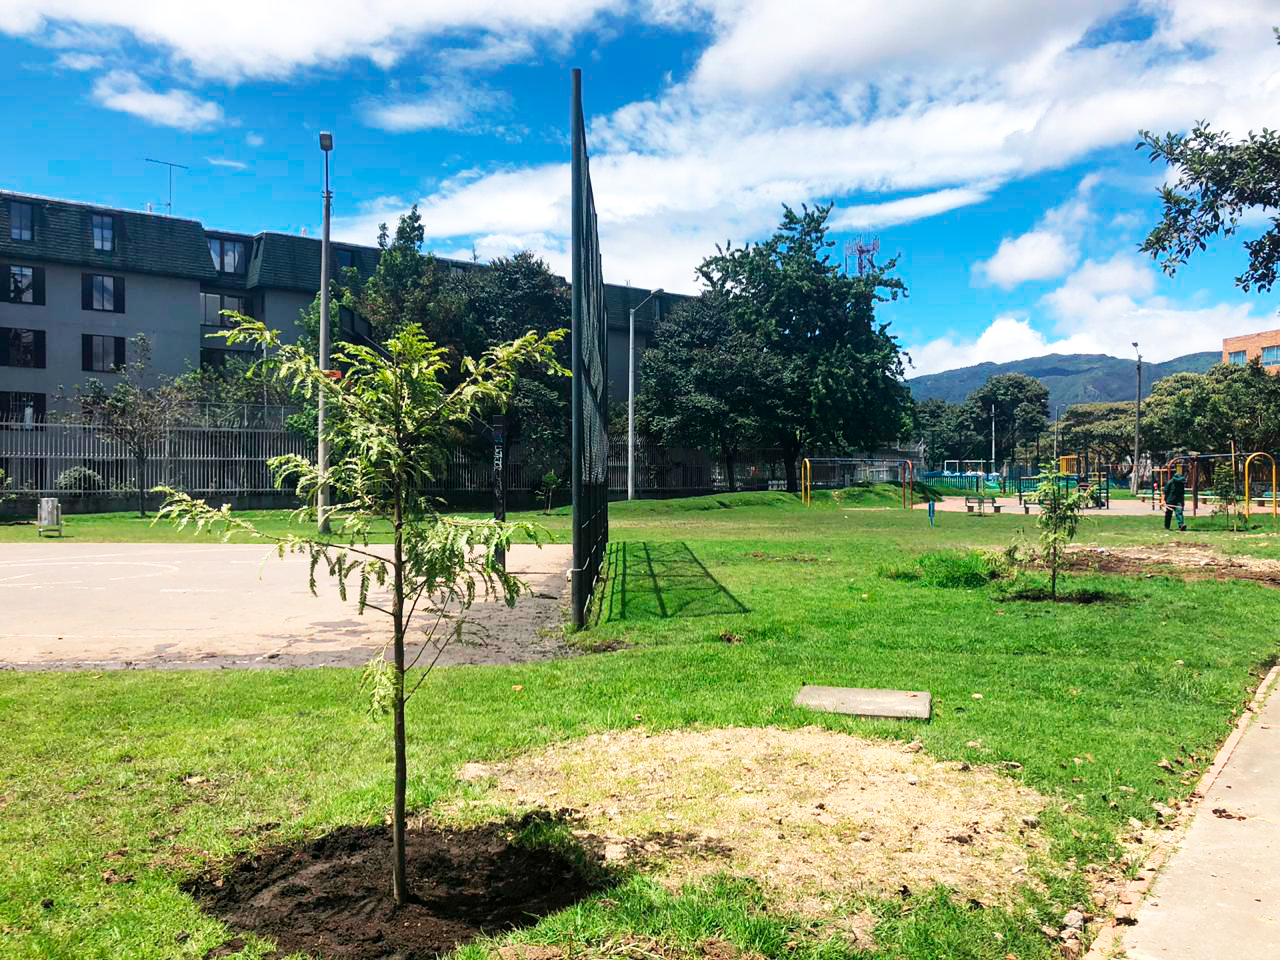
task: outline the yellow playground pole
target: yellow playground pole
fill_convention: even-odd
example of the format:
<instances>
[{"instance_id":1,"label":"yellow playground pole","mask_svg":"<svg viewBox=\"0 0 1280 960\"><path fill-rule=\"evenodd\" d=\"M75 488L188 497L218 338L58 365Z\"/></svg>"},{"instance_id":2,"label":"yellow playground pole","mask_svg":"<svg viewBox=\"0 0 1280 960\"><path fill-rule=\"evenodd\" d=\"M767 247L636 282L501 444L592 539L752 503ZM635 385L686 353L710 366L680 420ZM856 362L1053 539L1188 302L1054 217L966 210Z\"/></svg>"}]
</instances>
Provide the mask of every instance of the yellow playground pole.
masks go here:
<instances>
[{"instance_id":1,"label":"yellow playground pole","mask_svg":"<svg viewBox=\"0 0 1280 960\"><path fill-rule=\"evenodd\" d=\"M812 466L809 458L804 458L801 467L801 485L802 503L806 506L811 506L812 478Z\"/></svg>"},{"instance_id":2,"label":"yellow playground pole","mask_svg":"<svg viewBox=\"0 0 1280 960\"><path fill-rule=\"evenodd\" d=\"M1260 457L1266 457L1271 463L1272 471L1271 498L1272 502L1273 524L1277 518L1277 466L1275 458L1266 452L1256 452L1249 455L1245 460L1244 469L1245 478L1244 483L1245 509L1247 519L1251 516L1250 482L1249 475L1250 467L1253 460Z\"/></svg>"}]
</instances>

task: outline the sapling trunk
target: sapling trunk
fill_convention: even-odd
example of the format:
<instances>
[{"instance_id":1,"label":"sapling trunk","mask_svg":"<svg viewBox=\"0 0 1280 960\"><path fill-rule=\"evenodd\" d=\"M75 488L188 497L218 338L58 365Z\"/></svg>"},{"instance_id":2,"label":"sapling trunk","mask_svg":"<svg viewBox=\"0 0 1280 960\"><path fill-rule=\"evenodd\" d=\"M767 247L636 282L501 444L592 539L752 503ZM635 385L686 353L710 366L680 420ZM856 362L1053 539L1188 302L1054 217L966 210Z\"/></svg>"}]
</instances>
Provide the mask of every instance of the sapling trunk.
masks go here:
<instances>
[{"instance_id":1,"label":"sapling trunk","mask_svg":"<svg viewBox=\"0 0 1280 960\"><path fill-rule=\"evenodd\" d=\"M403 519L401 498L397 494L394 517L393 592L394 696L394 798L392 831L393 853L393 895L397 906L405 906L409 897L406 878L406 851L405 834L407 771L405 725L405 648L404 643L405 623L404 616Z\"/></svg>"}]
</instances>

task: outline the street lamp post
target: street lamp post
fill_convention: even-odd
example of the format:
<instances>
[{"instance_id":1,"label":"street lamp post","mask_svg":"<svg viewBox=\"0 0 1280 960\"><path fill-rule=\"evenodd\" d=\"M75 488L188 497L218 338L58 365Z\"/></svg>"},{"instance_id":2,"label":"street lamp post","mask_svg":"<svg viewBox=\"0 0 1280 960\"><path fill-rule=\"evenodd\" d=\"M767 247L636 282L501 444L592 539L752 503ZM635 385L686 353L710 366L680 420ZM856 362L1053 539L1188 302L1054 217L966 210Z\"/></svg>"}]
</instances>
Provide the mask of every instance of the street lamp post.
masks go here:
<instances>
[{"instance_id":1,"label":"street lamp post","mask_svg":"<svg viewBox=\"0 0 1280 960\"><path fill-rule=\"evenodd\" d=\"M1054 424L1055 429L1054 434L1054 471L1055 475L1059 470L1059 433L1064 404L1058 404L1057 413Z\"/></svg>"},{"instance_id":2,"label":"street lamp post","mask_svg":"<svg viewBox=\"0 0 1280 960\"><path fill-rule=\"evenodd\" d=\"M663 293L663 289L659 288L651 292L629 311L628 389L628 446L627 469L627 500L635 500L635 432L634 428L635 380L635 320L637 310L651 299Z\"/></svg>"},{"instance_id":3,"label":"street lamp post","mask_svg":"<svg viewBox=\"0 0 1280 960\"><path fill-rule=\"evenodd\" d=\"M1137 355L1136 372L1135 419L1133 465L1131 480L1131 493L1137 495L1139 487L1139 480L1138 473L1139 467L1140 445L1141 396L1142 384L1142 359L1137 342L1133 342L1133 346Z\"/></svg>"},{"instance_id":4,"label":"street lamp post","mask_svg":"<svg viewBox=\"0 0 1280 960\"><path fill-rule=\"evenodd\" d=\"M329 155L333 147L333 138L330 132L322 131L319 136L319 142L324 158L323 219L321 257L319 352L318 362L323 371L329 368L330 336L329 281L331 200L329 181ZM322 476L327 471L329 454L325 425L325 398L323 392L318 395L317 450L318 467ZM330 533L330 524L327 512L329 505L329 486L323 482L318 485L317 496L318 528L320 533Z\"/></svg>"}]
</instances>

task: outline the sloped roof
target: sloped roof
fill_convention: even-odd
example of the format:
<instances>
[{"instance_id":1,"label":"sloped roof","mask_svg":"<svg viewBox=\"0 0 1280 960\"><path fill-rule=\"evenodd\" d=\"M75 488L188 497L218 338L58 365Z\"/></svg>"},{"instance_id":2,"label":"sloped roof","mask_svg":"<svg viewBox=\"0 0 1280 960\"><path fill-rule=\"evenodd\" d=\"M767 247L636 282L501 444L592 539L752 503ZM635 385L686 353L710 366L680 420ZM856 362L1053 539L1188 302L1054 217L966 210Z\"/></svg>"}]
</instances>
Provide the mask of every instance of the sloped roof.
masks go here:
<instances>
[{"instance_id":1,"label":"sloped roof","mask_svg":"<svg viewBox=\"0 0 1280 960\"><path fill-rule=\"evenodd\" d=\"M197 221L156 214L136 212L0 191L0 257L22 260L41 260L113 271L141 273L207 280L217 279L208 248L203 226ZM12 202L29 204L33 208L34 238L31 242L11 239L10 214ZM92 217L95 213L112 215L114 222L114 249L108 252L94 250L92 239Z\"/></svg>"}]
</instances>

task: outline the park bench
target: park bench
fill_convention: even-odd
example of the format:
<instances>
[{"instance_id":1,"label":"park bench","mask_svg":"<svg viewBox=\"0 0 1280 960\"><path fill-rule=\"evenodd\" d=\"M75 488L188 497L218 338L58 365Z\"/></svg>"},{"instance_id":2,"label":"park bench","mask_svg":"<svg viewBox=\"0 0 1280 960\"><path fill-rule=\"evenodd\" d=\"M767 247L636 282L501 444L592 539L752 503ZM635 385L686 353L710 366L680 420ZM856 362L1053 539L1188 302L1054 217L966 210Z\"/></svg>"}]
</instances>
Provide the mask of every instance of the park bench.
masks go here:
<instances>
[{"instance_id":1,"label":"park bench","mask_svg":"<svg viewBox=\"0 0 1280 960\"><path fill-rule=\"evenodd\" d=\"M971 513L975 512L975 506L978 513L984 513L986 507L989 507L993 513L999 514L1001 510L1001 505L997 503L994 497L978 496L966 496L965 501L967 512Z\"/></svg>"}]
</instances>

